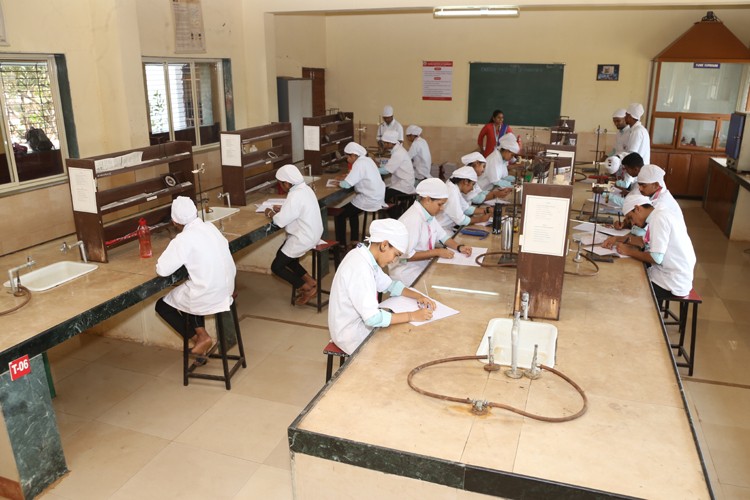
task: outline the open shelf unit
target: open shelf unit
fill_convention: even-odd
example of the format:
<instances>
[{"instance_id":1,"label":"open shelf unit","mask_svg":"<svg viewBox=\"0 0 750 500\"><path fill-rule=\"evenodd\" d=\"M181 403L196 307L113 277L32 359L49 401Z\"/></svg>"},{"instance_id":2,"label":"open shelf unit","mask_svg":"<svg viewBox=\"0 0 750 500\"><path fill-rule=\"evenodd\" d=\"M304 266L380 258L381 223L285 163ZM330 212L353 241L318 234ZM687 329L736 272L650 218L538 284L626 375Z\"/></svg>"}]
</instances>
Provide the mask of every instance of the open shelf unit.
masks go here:
<instances>
[{"instance_id":1,"label":"open shelf unit","mask_svg":"<svg viewBox=\"0 0 750 500\"><path fill-rule=\"evenodd\" d=\"M145 218L153 231L169 226L171 219L171 202L178 195L196 198L192 171L193 167L192 144L184 140L81 159L70 159L66 161L71 181L71 188L77 237L84 242L90 260L97 262L107 262L107 250L132 240L140 218ZM87 205L86 199L93 201ZM169 184L166 176L171 177Z\"/></svg>"},{"instance_id":2,"label":"open shelf unit","mask_svg":"<svg viewBox=\"0 0 750 500\"><path fill-rule=\"evenodd\" d=\"M354 140L353 113L349 112L341 112L334 114L307 118L303 118L303 127L319 127L319 146L318 150L310 149L304 149L304 164L312 166L312 173L318 175L323 173L332 167L346 165L346 159L344 152L345 145Z\"/></svg>"},{"instance_id":3,"label":"open shelf unit","mask_svg":"<svg viewBox=\"0 0 750 500\"><path fill-rule=\"evenodd\" d=\"M292 163L292 139L291 124L287 122L281 122L229 132L221 132L221 155L223 192L230 194L231 205L246 206L246 192L263 183L274 179L276 170L285 164Z\"/></svg>"}]
</instances>

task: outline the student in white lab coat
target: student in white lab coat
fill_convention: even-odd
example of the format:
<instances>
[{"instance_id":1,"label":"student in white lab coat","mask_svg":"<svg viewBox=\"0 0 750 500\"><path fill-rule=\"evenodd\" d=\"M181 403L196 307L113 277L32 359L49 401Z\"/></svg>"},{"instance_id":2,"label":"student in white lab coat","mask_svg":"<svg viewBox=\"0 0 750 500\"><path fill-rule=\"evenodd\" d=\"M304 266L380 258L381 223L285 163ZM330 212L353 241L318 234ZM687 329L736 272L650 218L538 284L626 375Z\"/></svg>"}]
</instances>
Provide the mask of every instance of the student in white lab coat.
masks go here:
<instances>
[{"instance_id":1,"label":"student in white lab coat","mask_svg":"<svg viewBox=\"0 0 750 500\"><path fill-rule=\"evenodd\" d=\"M399 141L403 142L404 134L403 127L399 122L395 120L393 107L390 105L386 105L383 110L382 116L383 122L380 123L376 134L376 139L380 148L384 147L382 140L384 133L389 130L397 132Z\"/></svg>"},{"instance_id":2,"label":"student in white lab coat","mask_svg":"<svg viewBox=\"0 0 750 500\"><path fill-rule=\"evenodd\" d=\"M229 247L228 241L212 223L203 221L197 217L197 208L190 198L179 196L173 200L171 210L172 221L179 233L169 244L157 261L156 271L159 276L169 276L184 265L190 278L158 300L155 306L156 311L178 334L195 341L191 351L195 355L203 355L210 349L212 341L205 328L204 316L230 310L233 298L236 269Z\"/></svg>"},{"instance_id":3,"label":"student in white lab coat","mask_svg":"<svg viewBox=\"0 0 750 500\"><path fill-rule=\"evenodd\" d=\"M622 169L623 173L622 178L617 180L615 184L617 192L610 194L609 199L610 203L619 207L622 207L625 197L634 193L640 193L637 178L643 165L643 161L638 153L630 153L622 159Z\"/></svg>"},{"instance_id":4,"label":"student in white lab coat","mask_svg":"<svg viewBox=\"0 0 750 500\"><path fill-rule=\"evenodd\" d=\"M508 163L520 150L515 134L509 133L501 137L499 143L497 150L488 156L486 160L487 165L484 174L478 178L478 184L482 190L489 190L494 187L501 188L507 188L512 187L515 177L508 175Z\"/></svg>"},{"instance_id":5,"label":"student in white lab coat","mask_svg":"<svg viewBox=\"0 0 750 500\"><path fill-rule=\"evenodd\" d=\"M415 178L414 167L407 151L399 142L396 131L388 131L383 134L382 141L386 150L390 151L391 155L386 164L378 170L383 175L391 174L391 186L386 188L385 195L386 202L395 203L400 199L416 193L415 187ZM400 216L402 210L397 212L396 207L390 211L392 217Z\"/></svg>"},{"instance_id":6,"label":"student in white lab coat","mask_svg":"<svg viewBox=\"0 0 750 500\"><path fill-rule=\"evenodd\" d=\"M318 244L323 233L323 225L317 198L312 189L305 183L302 175L296 166L289 164L278 169L275 176L284 192L289 192L282 206L266 209L265 215L271 218L275 225L285 229L287 236L283 244L279 249L271 266L272 272L292 285L299 292L295 304L304 305L316 294L317 283L301 265L298 260Z\"/></svg>"},{"instance_id":7,"label":"student in white lab coat","mask_svg":"<svg viewBox=\"0 0 750 500\"><path fill-rule=\"evenodd\" d=\"M491 207L476 207L466 200L463 195L470 193L476 184L477 176L473 167L465 166L454 171L449 180L445 182L448 192L448 197L442 211L438 213L437 220L447 233L454 234L454 226L464 226L489 220L492 212Z\"/></svg>"},{"instance_id":8,"label":"student in white lab coat","mask_svg":"<svg viewBox=\"0 0 750 500\"><path fill-rule=\"evenodd\" d=\"M607 159L605 167L608 173L614 175L620 168L621 159L630 152L637 152L643 160L644 164L650 164L650 138L648 130L641 124L640 119L644 112L643 106L638 103L633 103L628 106L626 113L625 120L630 128L627 144L624 151L611 156Z\"/></svg>"},{"instance_id":9,"label":"student in white lab coat","mask_svg":"<svg viewBox=\"0 0 750 500\"><path fill-rule=\"evenodd\" d=\"M412 285L429 264L434 257L454 258L454 250L470 257L473 249L467 245L459 245L440 225L435 216L443 209L448 197L448 191L444 182L436 178L421 181L417 186L418 199L399 219L407 228L409 235L408 247L404 253L404 257L389 267L389 274L395 279L401 281L408 286Z\"/></svg>"},{"instance_id":10,"label":"student in white lab coat","mask_svg":"<svg viewBox=\"0 0 750 500\"><path fill-rule=\"evenodd\" d=\"M348 162L352 164L352 169L340 182L340 187L347 189L353 188L356 194L353 200L342 208L340 213L334 218L336 238L342 247L346 247L346 219L349 221L352 242L359 239L359 214L363 211L374 212L384 207L385 185L374 161L368 157L365 148L355 142L350 142L344 147Z\"/></svg>"},{"instance_id":11,"label":"student in white lab coat","mask_svg":"<svg viewBox=\"0 0 750 500\"><path fill-rule=\"evenodd\" d=\"M415 321L425 321L431 318L436 305L431 299L413 290L405 288L403 283L391 279L382 269L402 254L406 250L409 238L406 227L400 222L393 219L374 220L370 227L370 234L367 245L360 243L355 249L347 254L337 269L332 283L328 313L328 323L332 341L346 353L351 354L361 344L374 328ZM391 313L379 308L377 292L387 292L392 296L402 295L416 300L414 311L402 313Z\"/></svg>"},{"instance_id":12,"label":"student in white lab coat","mask_svg":"<svg viewBox=\"0 0 750 500\"><path fill-rule=\"evenodd\" d=\"M465 199L471 203L478 205L496 198L501 198L506 196L513 191L511 187L501 188L492 186L487 190L482 189L477 182L469 193L463 195ZM473 152L461 157L461 161L462 165L472 167L475 171L477 179L481 178L485 171L486 167L486 160L482 154L478 152Z\"/></svg>"},{"instance_id":13,"label":"student in white lab coat","mask_svg":"<svg viewBox=\"0 0 750 500\"><path fill-rule=\"evenodd\" d=\"M432 177L431 172L432 165L431 158L431 153L427 141L421 135L422 129L415 125L409 125L406 130L406 136L411 144L408 151L409 157L411 158L414 169L415 181L416 182Z\"/></svg>"},{"instance_id":14,"label":"student in white lab coat","mask_svg":"<svg viewBox=\"0 0 750 500\"><path fill-rule=\"evenodd\" d=\"M638 186L641 194L645 196L649 197L651 204L655 206L663 206L678 217L684 218L680 207L676 200L666 187L664 180L665 171L661 168L655 165L644 165L641 169L638 175Z\"/></svg>"},{"instance_id":15,"label":"student in white lab coat","mask_svg":"<svg viewBox=\"0 0 750 500\"><path fill-rule=\"evenodd\" d=\"M626 121L626 116L627 112L625 108L620 108L613 113L612 118L613 123L616 129L615 143L613 148L610 152L610 156L616 155L622 153L627 153L627 146L630 134L630 128Z\"/></svg>"},{"instance_id":16,"label":"student in white lab coat","mask_svg":"<svg viewBox=\"0 0 750 500\"><path fill-rule=\"evenodd\" d=\"M634 226L646 228L646 233L643 238L629 236L617 244L617 252L649 264L648 272L657 300L661 301L671 295L682 297L688 295L692 288L693 274L696 261L694 250L683 219L675 216L666 205L653 206L648 198L642 196L629 198L622 209Z\"/></svg>"}]
</instances>

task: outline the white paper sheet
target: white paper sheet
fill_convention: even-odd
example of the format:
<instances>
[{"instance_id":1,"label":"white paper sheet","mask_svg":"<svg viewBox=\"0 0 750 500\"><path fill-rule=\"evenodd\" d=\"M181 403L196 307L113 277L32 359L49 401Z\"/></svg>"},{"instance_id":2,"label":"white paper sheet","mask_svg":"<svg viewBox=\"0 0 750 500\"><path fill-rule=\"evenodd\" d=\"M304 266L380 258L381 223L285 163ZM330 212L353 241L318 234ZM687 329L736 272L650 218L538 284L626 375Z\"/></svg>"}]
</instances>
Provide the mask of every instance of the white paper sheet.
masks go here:
<instances>
[{"instance_id":1,"label":"white paper sheet","mask_svg":"<svg viewBox=\"0 0 750 500\"><path fill-rule=\"evenodd\" d=\"M454 252L454 256L452 259L442 258L442 257L438 259L437 263L442 264L448 264L466 266L480 267L475 260L478 256L485 254L488 250L487 248L476 247L472 247L472 256L467 256L459 252Z\"/></svg>"},{"instance_id":2,"label":"white paper sheet","mask_svg":"<svg viewBox=\"0 0 750 500\"><path fill-rule=\"evenodd\" d=\"M616 257L623 258L629 258L629 256L619 254L615 249L606 249L600 246L594 246L593 249L589 245L589 247L583 249L598 255L603 256L612 255Z\"/></svg>"},{"instance_id":3,"label":"white paper sheet","mask_svg":"<svg viewBox=\"0 0 750 500\"><path fill-rule=\"evenodd\" d=\"M304 150L315 151L320 151L320 126L303 126L303 134Z\"/></svg>"},{"instance_id":4,"label":"white paper sheet","mask_svg":"<svg viewBox=\"0 0 750 500\"><path fill-rule=\"evenodd\" d=\"M580 241L583 246L590 245L592 244L592 239L594 239L594 235L593 232L585 232L581 233L576 233L571 236L574 241ZM598 231L596 234L594 244L598 245L604 242L609 236L609 235L602 233Z\"/></svg>"},{"instance_id":5,"label":"white paper sheet","mask_svg":"<svg viewBox=\"0 0 750 500\"><path fill-rule=\"evenodd\" d=\"M326 183L326 187L330 187L328 188L335 187L339 187L340 181L336 179L328 179Z\"/></svg>"},{"instance_id":6,"label":"white paper sheet","mask_svg":"<svg viewBox=\"0 0 750 500\"><path fill-rule=\"evenodd\" d=\"M242 165L241 156L242 152L241 137L236 134L220 134L220 139L221 157L222 165L241 167Z\"/></svg>"},{"instance_id":7,"label":"white paper sheet","mask_svg":"<svg viewBox=\"0 0 750 500\"><path fill-rule=\"evenodd\" d=\"M414 299L402 296L392 297L380 303L380 307L389 309L395 313L409 312L413 311L418 307L417 303ZM437 307L433 314L431 320L420 322L413 321L409 323L415 326L419 326L460 313L459 311L451 308L437 301L435 301Z\"/></svg>"},{"instance_id":8,"label":"white paper sheet","mask_svg":"<svg viewBox=\"0 0 750 500\"><path fill-rule=\"evenodd\" d=\"M260 204L256 204L256 213L263 213L267 208L272 208L276 205L282 205L286 200L282 198L280 199L268 199Z\"/></svg>"},{"instance_id":9,"label":"white paper sheet","mask_svg":"<svg viewBox=\"0 0 750 500\"><path fill-rule=\"evenodd\" d=\"M616 229L599 223L596 227L597 233L601 233L616 236L624 236L630 233L630 229ZM593 234L594 228L594 224L590 222L581 222L572 228L572 230L589 232ZM580 221L572 220L575 222L579 222Z\"/></svg>"},{"instance_id":10,"label":"white paper sheet","mask_svg":"<svg viewBox=\"0 0 750 500\"><path fill-rule=\"evenodd\" d=\"M483 202L484 205L494 206L496 204L501 204L503 205L512 203L512 200L507 200L499 198L493 198L493 199Z\"/></svg>"},{"instance_id":11,"label":"white paper sheet","mask_svg":"<svg viewBox=\"0 0 750 500\"><path fill-rule=\"evenodd\" d=\"M98 214L96 200L96 184L93 171L88 169L69 167L68 170L72 202L74 211Z\"/></svg>"},{"instance_id":12,"label":"white paper sheet","mask_svg":"<svg viewBox=\"0 0 750 500\"><path fill-rule=\"evenodd\" d=\"M569 212L570 199L546 196L527 195L524 210L524 223L522 235L522 252L556 256L564 256L566 249L566 237L567 219Z\"/></svg>"}]
</instances>

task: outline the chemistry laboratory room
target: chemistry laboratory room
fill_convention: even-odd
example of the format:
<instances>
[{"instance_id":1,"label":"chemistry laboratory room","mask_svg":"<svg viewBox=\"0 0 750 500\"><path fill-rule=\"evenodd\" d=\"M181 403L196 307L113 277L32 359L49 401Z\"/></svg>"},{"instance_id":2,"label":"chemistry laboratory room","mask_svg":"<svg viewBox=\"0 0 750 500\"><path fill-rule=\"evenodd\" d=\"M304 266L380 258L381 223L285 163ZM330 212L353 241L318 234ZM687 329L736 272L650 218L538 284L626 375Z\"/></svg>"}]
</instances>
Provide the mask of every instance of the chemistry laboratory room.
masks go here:
<instances>
[{"instance_id":1,"label":"chemistry laboratory room","mask_svg":"<svg viewBox=\"0 0 750 500\"><path fill-rule=\"evenodd\" d=\"M630 1L520 0L511 5L401 0L0 0L0 424L0 498L66 500L225 499L229 500L750 499L750 1L636 0Z\"/></svg>"}]
</instances>

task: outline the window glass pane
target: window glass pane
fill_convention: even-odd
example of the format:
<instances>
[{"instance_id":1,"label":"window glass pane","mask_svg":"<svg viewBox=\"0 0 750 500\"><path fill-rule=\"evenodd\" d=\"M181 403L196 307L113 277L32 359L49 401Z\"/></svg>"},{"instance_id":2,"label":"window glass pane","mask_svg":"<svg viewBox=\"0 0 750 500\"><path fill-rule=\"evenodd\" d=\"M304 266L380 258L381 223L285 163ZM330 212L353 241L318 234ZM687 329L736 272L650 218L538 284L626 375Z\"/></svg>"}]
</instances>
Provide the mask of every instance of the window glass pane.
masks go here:
<instances>
[{"instance_id":1,"label":"window glass pane","mask_svg":"<svg viewBox=\"0 0 750 500\"><path fill-rule=\"evenodd\" d=\"M149 121L151 144L157 144L165 141L169 139L169 119L167 101L167 94L163 64L155 63L147 63L143 65L146 83L146 89L149 112Z\"/></svg>"},{"instance_id":2,"label":"window glass pane","mask_svg":"<svg viewBox=\"0 0 750 500\"><path fill-rule=\"evenodd\" d=\"M715 121L711 120L706 120L684 119L682 123L682 132L680 140L680 145L688 145L706 148L712 148L715 129Z\"/></svg>"},{"instance_id":3,"label":"window glass pane","mask_svg":"<svg viewBox=\"0 0 750 500\"><path fill-rule=\"evenodd\" d=\"M189 63L170 63L168 66L168 75L170 90L172 125L174 129L174 139L180 141L189 141L196 146L195 131L195 122L192 91L192 83Z\"/></svg>"},{"instance_id":4,"label":"window glass pane","mask_svg":"<svg viewBox=\"0 0 750 500\"><path fill-rule=\"evenodd\" d=\"M652 136L652 144L663 144L670 145L673 141L675 124L676 120L673 118L660 118L656 117L654 121L654 128Z\"/></svg>"},{"instance_id":5,"label":"window glass pane","mask_svg":"<svg viewBox=\"0 0 750 500\"><path fill-rule=\"evenodd\" d=\"M11 175L11 171L9 161L9 154L13 154L4 151L4 140L0 144L0 186L10 183L12 179Z\"/></svg>"},{"instance_id":6,"label":"window glass pane","mask_svg":"<svg viewBox=\"0 0 750 500\"><path fill-rule=\"evenodd\" d=\"M729 120L723 120L720 122L719 141L718 148L722 150L726 148L727 139L729 130Z\"/></svg>"},{"instance_id":7,"label":"window glass pane","mask_svg":"<svg viewBox=\"0 0 750 500\"><path fill-rule=\"evenodd\" d=\"M662 63L656 107L656 111L725 114L730 114L736 109L744 64L721 63L718 68L694 68L693 63Z\"/></svg>"},{"instance_id":8,"label":"window glass pane","mask_svg":"<svg viewBox=\"0 0 750 500\"><path fill-rule=\"evenodd\" d=\"M219 142L220 116L220 106L219 99L222 93L219 91L218 70L217 63L195 63L196 83L196 93L198 100L198 112L200 131L200 144L202 145Z\"/></svg>"}]
</instances>

